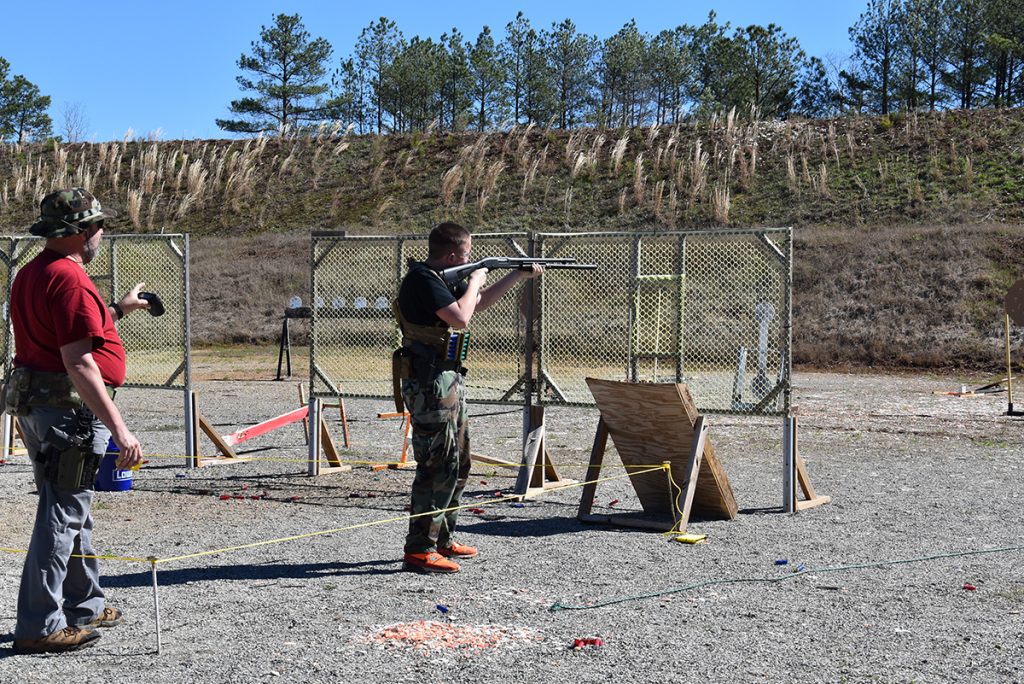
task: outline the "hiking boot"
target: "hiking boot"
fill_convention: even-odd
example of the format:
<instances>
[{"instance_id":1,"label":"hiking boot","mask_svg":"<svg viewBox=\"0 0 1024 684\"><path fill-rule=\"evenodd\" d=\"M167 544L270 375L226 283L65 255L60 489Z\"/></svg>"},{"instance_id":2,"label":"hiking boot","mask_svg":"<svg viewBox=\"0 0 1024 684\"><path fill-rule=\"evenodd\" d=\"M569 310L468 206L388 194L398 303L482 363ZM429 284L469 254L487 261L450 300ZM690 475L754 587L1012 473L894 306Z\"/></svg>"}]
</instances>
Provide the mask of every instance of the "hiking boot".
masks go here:
<instances>
[{"instance_id":1,"label":"hiking boot","mask_svg":"<svg viewBox=\"0 0 1024 684\"><path fill-rule=\"evenodd\" d=\"M93 628L99 627L106 628L115 627L123 622L123 612L118 608L108 606L98 615L83 626Z\"/></svg>"},{"instance_id":2,"label":"hiking boot","mask_svg":"<svg viewBox=\"0 0 1024 684\"><path fill-rule=\"evenodd\" d=\"M446 559L436 552L429 552L425 553L404 553L404 569L430 574L441 573L449 574L459 572L460 566L453 562Z\"/></svg>"},{"instance_id":3,"label":"hiking boot","mask_svg":"<svg viewBox=\"0 0 1024 684\"><path fill-rule=\"evenodd\" d=\"M438 553L447 558L457 557L458 558L471 558L477 556L478 552L476 547L458 544L453 542L450 546L438 548Z\"/></svg>"},{"instance_id":4,"label":"hiking boot","mask_svg":"<svg viewBox=\"0 0 1024 684\"><path fill-rule=\"evenodd\" d=\"M15 639L14 644L14 652L19 653L53 653L71 651L94 645L100 638L100 633L95 629L70 626L46 636L35 639Z\"/></svg>"}]
</instances>

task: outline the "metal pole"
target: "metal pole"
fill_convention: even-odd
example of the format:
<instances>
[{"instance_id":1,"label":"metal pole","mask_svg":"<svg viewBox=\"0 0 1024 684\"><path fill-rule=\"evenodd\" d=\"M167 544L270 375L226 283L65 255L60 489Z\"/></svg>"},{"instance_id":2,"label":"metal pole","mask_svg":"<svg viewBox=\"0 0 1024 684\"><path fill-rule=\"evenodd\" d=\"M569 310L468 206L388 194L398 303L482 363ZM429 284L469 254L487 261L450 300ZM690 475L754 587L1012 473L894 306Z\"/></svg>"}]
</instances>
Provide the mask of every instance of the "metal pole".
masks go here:
<instances>
[{"instance_id":1,"label":"metal pole","mask_svg":"<svg viewBox=\"0 0 1024 684\"><path fill-rule=\"evenodd\" d=\"M195 401L195 395L190 386L186 386L184 393L184 415L185 437L186 442L185 446L186 468L193 468L197 466L197 451L196 447L197 441L196 426L197 422L195 412L196 408Z\"/></svg>"},{"instance_id":2,"label":"metal pole","mask_svg":"<svg viewBox=\"0 0 1024 684\"><path fill-rule=\"evenodd\" d=\"M151 572L153 592L153 596L155 619L157 647L157 655L160 655L162 651L161 625L156 564L157 560L156 557L150 556L148 559L151 564Z\"/></svg>"},{"instance_id":3,"label":"metal pole","mask_svg":"<svg viewBox=\"0 0 1024 684\"><path fill-rule=\"evenodd\" d=\"M307 473L311 476L315 476L319 474L319 457L321 437L321 417L320 413L321 409L320 400L318 397L312 396L312 386L308 414L310 429L309 435L308 466Z\"/></svg>"},{"instance_id":4,"label":"metal pole","mask_svg":"<svg viewBox=\"0 0 1024 684\"><path fill-rule=\"evenodd\" d=\"M13 420L11 416L5 413L4 412L2 422L2 429L3 451L4 458L10 457L13 453Z\"/></svg>"},{"instance_id":5,"label":"metal pole","mask_svg":"<svg viewBox=\"0 0 1024 684\"><path fill-rule=\"evenodd\" d=\"M526 321L524 345L525 349L525 372L521 450L521 464L517 479L517 493L524 493L529 485L529 478L527 458L529 447L529 436L535 427L532 423L532 409L535 390L538 384L539 374L534 372L536 323L539 285L537 278L532 278L524 282L526 301ZM537 256L538 247L535 233L529 232L527 242L527 252L532 258ZM518 488L519 482L526 482L521 492Z\"/></svg>"},{"instance_id":6,"label":"metal pole","mask_svg":"<svg viewBox=\"0 0 1024 684\"><path fill-rule=\"evenodd\" d=\"M794 513L796 496L795 489L795 432L795 419L791 416L786 416L783 423L783 502L782 509L784 513Z\"/></svg>"},{"instance_id":7,"label":"metal pole","mask_svg":"<svg viewBox=\"0 0 1024 684\"><path fill-rule=\"evenodd\" d=\"M1007 382L1008 406L1007 415L1014 415L1012 381L1013 381L1012 372L1012 365L1010 339L1010 315L1005 313L1004 318L1005 344L1005 349L1007 373Z\"/></svg>"}]
</instances>

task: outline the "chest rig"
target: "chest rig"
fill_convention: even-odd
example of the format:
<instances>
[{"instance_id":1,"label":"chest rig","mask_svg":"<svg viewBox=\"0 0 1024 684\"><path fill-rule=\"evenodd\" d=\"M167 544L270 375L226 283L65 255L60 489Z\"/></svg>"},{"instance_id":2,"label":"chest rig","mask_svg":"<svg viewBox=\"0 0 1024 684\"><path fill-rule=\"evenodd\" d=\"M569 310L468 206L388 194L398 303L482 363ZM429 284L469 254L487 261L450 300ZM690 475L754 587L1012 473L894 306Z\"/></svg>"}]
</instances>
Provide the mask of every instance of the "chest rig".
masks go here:
<instances>
[{"instance_id":1,"label":"chest rig","mask_svg":"<svg viewBox=\"0 0 1024 684\"><path fill-rule=\"evenodd\" d=\"M392 301L392 311L402 334L402 346L395 350L392 357L393 394L397 411L401 413L404 409L401 387L401 380L416 378L423 385L430 381L435 373L447 370L454 370L466 375L463 363L467 357L471 333L464 330L454 330L442 322L430 325L415 324L408 321L403 315L397 299ZM428 269L434 277L441 278L436 272Z\"/></svg>"}]
</instances>

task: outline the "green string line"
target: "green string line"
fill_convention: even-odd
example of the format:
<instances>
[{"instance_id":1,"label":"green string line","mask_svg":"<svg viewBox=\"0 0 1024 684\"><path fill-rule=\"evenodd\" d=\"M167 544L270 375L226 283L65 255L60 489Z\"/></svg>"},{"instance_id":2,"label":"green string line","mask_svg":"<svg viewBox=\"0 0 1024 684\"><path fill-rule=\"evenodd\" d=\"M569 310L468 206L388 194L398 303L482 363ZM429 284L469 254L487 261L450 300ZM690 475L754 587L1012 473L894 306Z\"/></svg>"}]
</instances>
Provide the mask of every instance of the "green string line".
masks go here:
<instances>
[{"instance_id":1,"label":"green string line","mask_svg":"<svg viewBox=\"0 0 1024 684\"><path fill-rule=\"evenodd\" d=\"M565 605L557 601L547 609L551 612L566 610L576 611L602 608L623 603L661 597L716 585L751 583L774 583L793 579L808 574L820 574L853 570L875 568L894 565L915 563L948 558L1001 553L1024 550L1024 545L998 548L953 552L913 558L888 560L869 563L845 565L820 568L810 568L776 577L758 578L737 578L709 580L666 590L622 597L588 605Z\"/></svg>"}]
</instances>

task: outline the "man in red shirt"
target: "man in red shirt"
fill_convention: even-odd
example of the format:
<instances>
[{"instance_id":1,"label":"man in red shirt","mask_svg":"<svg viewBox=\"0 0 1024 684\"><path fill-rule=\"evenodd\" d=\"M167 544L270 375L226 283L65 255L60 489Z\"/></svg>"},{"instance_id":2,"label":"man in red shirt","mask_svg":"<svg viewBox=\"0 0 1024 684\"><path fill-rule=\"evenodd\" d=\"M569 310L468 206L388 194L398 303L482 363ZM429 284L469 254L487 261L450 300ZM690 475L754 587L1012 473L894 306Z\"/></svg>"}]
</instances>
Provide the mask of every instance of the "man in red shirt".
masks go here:
<instances>
[{"instance_id":1,"label":"man in red shirt","mask_svg":"<svg viewBox=\"0 0 1024 684\"><path fill-rule=\"evenodd\" d=\"M122 621L122 611L105 605L96 559L73 556L93 556L91 507L95 472L110 437L120 449L117 468L136 468L142 461L141 445L127 427L111 397L125 379L125 351L113 323L128 312L150 306L138 296L142 282L117 303L105 304L83 267L97 255L106 220L117 216L81 187L53 192L42 199L40 220L30 228L31 234L46 238L45 250L18 271L11 289L11 313L16 351L13 369L4 392L5 410L18 418L33 465L39 497L35 523L20 585L14 647L17 652L55 652L72 650L93 644L100 637L96 627L111 627Z\"/></svg>"}]
</instances>

